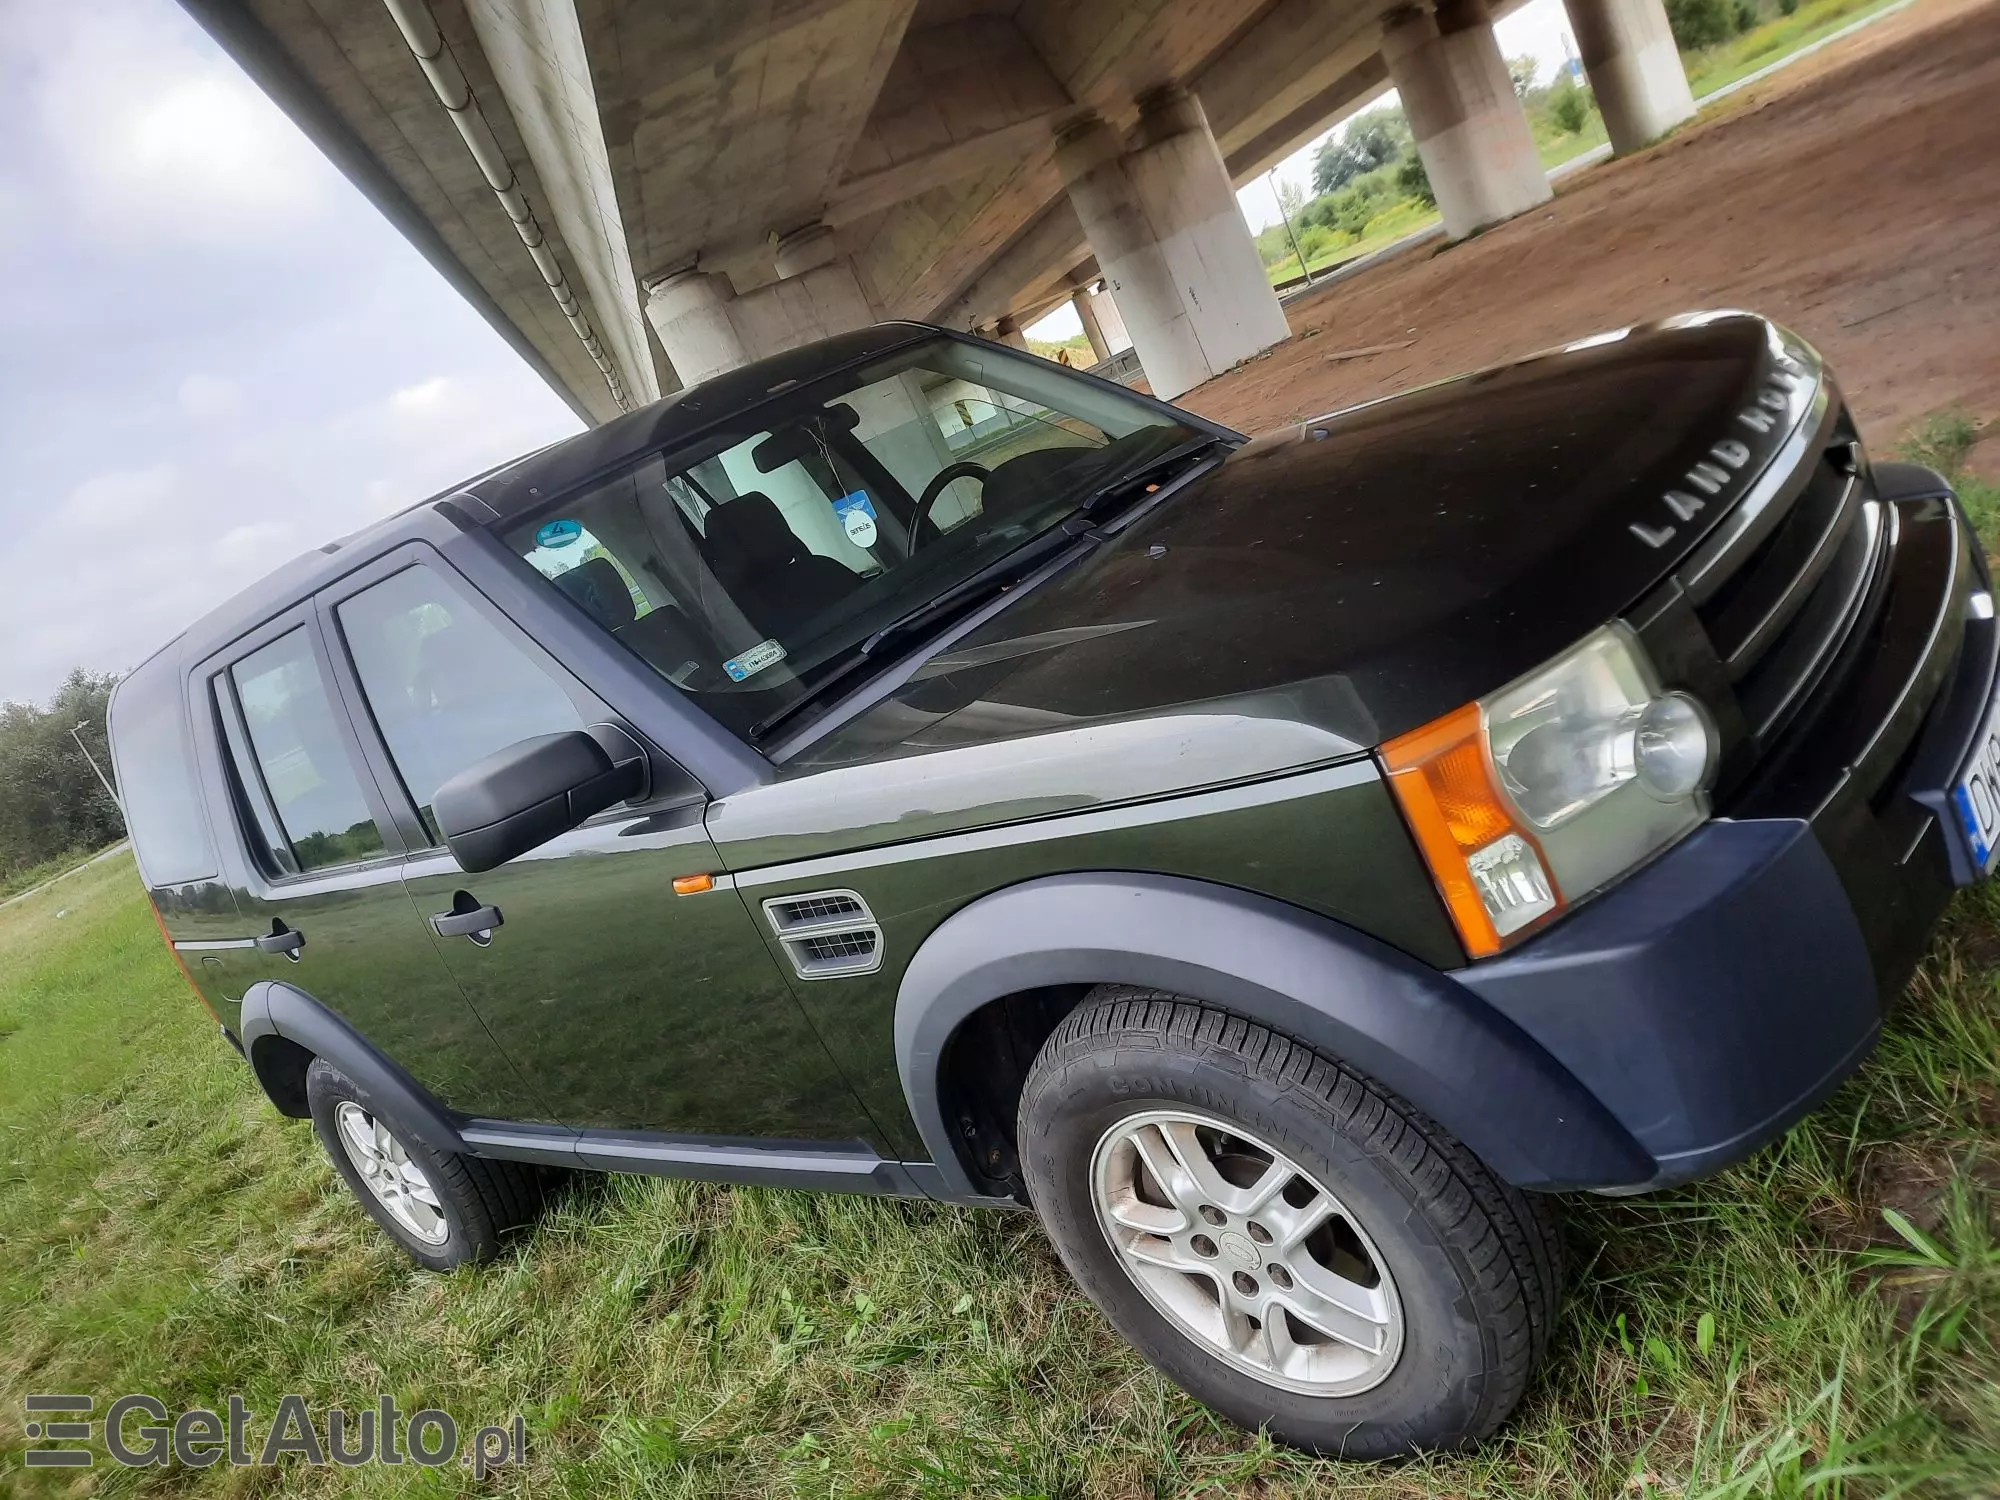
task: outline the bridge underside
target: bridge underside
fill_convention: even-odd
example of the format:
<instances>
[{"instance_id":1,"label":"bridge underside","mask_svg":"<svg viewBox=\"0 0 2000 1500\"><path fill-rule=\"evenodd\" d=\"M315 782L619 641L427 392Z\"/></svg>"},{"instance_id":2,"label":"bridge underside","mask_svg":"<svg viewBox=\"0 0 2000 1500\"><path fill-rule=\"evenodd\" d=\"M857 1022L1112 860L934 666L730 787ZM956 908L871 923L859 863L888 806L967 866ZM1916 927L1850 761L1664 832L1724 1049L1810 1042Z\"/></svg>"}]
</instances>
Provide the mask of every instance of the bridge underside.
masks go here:
<instances>
[{"instance_id":1,"label":"bridge underside","mask_svg":"<svg viewBox=\"0 0 2000 1500\"><path fill-rule=\"evenodd\" d=\"M1520 115L1499 62L1481 0L1418 6L1386 0L500 0L185 0L181 1L582 414L597 421L745 358L876 317L910 317L1009 335L1024 320L1100 282L1111 291L1086 326L1126 328L1157 390L1180 390L1284 333L1228 194L1393 79L1401 87L1450 227L1462 232L1547 196L1538 167L1519 161ZM1672 125L1686 86L1661 84L1659 0L1570 0L1588 64L1636 100L1617 122L1636 143Z\"/></svg>"}]
</instances>

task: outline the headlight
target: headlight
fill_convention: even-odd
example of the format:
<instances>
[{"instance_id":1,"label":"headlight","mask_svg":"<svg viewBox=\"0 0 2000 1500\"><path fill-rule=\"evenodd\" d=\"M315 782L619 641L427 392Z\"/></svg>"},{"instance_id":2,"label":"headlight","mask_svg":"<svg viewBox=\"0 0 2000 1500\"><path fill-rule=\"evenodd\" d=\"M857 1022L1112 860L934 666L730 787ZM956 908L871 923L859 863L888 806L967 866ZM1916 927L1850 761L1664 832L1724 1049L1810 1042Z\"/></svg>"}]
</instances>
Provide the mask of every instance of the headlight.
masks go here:
<instances>
[{"instance_id":1,"label":"headlight","mask_svg":"<svg viewBox=\"0 0 2000 1500\"><path fill-rule=\"evenodd\" d=\"M1701 704L1681 693L1664 693L1628 627L1612 624L1560 657L1502 690L1385 744L1382 754L1393 787L1468 949L1475 957L1490 954L1605 885L1705 820L1717 746L1714 728Z\"/></svg>"}]
</instances>

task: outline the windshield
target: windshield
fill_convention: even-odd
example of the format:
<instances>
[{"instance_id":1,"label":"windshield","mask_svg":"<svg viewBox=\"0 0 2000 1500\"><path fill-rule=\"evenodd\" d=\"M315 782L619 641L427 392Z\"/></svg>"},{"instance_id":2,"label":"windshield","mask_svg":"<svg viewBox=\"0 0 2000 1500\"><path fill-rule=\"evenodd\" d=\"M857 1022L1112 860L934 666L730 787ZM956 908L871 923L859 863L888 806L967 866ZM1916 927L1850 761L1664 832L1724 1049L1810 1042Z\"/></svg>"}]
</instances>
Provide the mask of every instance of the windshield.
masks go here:
<instances>
[{"instance_id":1,"label":"windshield","mask_svg":"<svg viewBox=\"0 0 2000 1500\"><path fill-rule=\"evenodd\" d=\"M573 494L505 533L518 554L714 717L749 738L863 649L871 636L1056 526L1100 494L1205 436L1163 411L1041 360L939 339L773 397L695 447L662 452Z\"/></svg>"}]
</instances>

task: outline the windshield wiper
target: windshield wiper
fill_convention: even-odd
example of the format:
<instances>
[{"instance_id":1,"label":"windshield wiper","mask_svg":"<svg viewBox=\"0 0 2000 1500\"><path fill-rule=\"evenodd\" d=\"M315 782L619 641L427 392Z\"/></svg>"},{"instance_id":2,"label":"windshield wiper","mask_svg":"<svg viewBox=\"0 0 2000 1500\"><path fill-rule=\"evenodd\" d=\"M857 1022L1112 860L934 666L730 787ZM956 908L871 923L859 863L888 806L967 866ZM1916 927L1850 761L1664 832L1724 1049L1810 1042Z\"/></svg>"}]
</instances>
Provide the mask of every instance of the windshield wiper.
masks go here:
<instances>
[{"instance_id":1,"label":"windshield wiper","mask_svg":"<svg viewBox=\"0 0 2000 1500\"><path fill-rule=\"evenodd\" d=\"M986 603L1018 584L1053 552L1074 541L1083 529L1066 522L1055 526L873 632L851 650L849 658L804 691L802 695L750 728L750 738L759 740L812 705L825 699L833 688L875 666L877 653L886 642L926 630L934 630Z\"/></svg>"},{"instance_id":2,"label":"windshield wiper","mask_svg":"<svg viewBox=\"0 0 2000 1500\"><path fill-rule=\"evenodd\" d=\"M1124 468L1095 487L1067 518L880 628L851 649L851 655L801 695L751 727L749 737L759 740L830 695L832 690L871 668L882 645L925 630L932 631L988 602L1021 582L1048 557L1081 537L1098 544L1107 538L1093 524L1134 488L1166 468L1214 446L1220 439L1201 434L1158 455Z\"/></svg>"}]
</instances>

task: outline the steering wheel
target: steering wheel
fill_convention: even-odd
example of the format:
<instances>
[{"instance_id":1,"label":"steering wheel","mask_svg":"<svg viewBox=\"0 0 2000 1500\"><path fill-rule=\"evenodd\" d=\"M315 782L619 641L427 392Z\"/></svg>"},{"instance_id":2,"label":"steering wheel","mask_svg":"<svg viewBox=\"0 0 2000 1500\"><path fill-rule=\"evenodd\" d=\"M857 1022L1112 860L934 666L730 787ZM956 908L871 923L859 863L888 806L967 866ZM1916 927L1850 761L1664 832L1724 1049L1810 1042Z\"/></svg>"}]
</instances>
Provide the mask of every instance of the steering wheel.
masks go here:
<instances>
[{"instance_id":1,"label":"steering wheel","mask_svg":"<svg viewBox=\"0 0 2000 1500\"><path fill-rule=\"evenodd\" d=\"M976 478L983 482L990 476L990 469L973 461L958 461L939 471L926 486L915 506L910 527L911 551L925 544L923 539L923 527L944 488L957 479ZM932 534L942 535L933 523Z\"/></svg>"}]
</instances>

